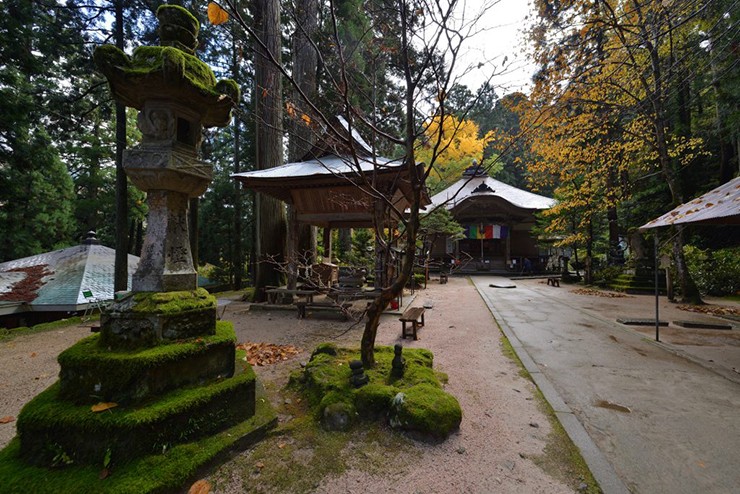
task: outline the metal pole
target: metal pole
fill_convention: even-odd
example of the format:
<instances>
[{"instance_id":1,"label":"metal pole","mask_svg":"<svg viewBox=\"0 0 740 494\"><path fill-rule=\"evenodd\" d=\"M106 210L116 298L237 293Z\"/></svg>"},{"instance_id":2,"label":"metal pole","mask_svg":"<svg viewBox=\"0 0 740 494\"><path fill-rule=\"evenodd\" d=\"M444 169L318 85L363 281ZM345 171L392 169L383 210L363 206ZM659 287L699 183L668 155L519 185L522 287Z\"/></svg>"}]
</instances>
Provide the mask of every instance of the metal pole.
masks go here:
<instances>
[{"instance_id":1,"label":"metal pole","mask_svg":"<svg viewBox=\"0 0 740 494\"><path fill-rule=\"evenodd\" d=\"M656 341L660 341L659 330L660 323L659 320L659 241L658 230L655 228L654 241L654 266L655 302L655 337Z\"/></svg>"}]
</instances>

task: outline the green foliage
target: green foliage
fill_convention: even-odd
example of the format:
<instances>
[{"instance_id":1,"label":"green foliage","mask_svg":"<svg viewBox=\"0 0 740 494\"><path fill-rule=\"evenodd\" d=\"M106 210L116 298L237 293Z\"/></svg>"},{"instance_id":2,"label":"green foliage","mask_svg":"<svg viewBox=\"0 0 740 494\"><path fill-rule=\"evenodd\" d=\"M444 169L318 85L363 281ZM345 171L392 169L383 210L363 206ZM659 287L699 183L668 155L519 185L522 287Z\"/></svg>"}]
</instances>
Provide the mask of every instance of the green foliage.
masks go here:
<instances>
[{"instance_id":1,"label":"green foliage","mask_svg":"<svg viewBox=\"0 0 740 494\"><path fill-rule=\"evenodd\" d=\"M614 281L621 275L623 270L621 266L605 266L601 268L596 270L593 275L593 278L596 283L603 287L608 286Z\"/></svg>"},{"instance_id":2,"label":"green foliage","mask_svg":"<svg viewBox=\"0 0 740 494\"><path fill-rule=\"evenodd\" d=\"M713 251L709 249L703 250L693 246L687 245L684 249L687 265L692 277L703 294L719 296L737 294L740 290L740 247L730 248Z\"/></svg>"}]
</instances>

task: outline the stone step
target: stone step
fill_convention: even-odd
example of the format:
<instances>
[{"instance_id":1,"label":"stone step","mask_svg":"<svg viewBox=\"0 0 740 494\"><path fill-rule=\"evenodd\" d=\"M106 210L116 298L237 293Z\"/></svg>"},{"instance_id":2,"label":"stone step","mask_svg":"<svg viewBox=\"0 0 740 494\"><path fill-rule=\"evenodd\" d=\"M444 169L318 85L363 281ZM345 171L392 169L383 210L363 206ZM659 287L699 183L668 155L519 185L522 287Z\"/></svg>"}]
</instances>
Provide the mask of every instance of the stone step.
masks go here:
<instances>
[{"instance_id":1,"label":"stone step","mask_svg":"<svg viewBox=\"0 0 740 494\"><path fill-rule=\"evenodd\" d=\"M201 386L174 390L146 403L133 406L118 406L102 412L94 413L89 405L76 405L59 398L60 386L57 382L28 403L19 414L17 428L21 446L20 454L29 464L51 466L62 460L79 464L101 464L108 454L116 463L120 464L137 457L156 453L161 454L172 446L190 441L216 433L247 419L255 414L255 374L246 362L236 361L237 371L232 378L224 379Z\"/></svg>"},{"instance_id":2,"label":"stone step","mask_svg":"<svg viewBox=\"0 0 740 494\"><path fill-rule=\"evenodd\" d=\"M102 401L124 404L137 403L181 386L190 386L232 376L234 372L234 361L236 337L230 323L218 322L215 335L189 339L184 341L137 350L113 350L101 344L99 334L87 337L60 354L58 358L61 367L59 398L79 404L92 404Z\"/></svg>"}]
</instances>

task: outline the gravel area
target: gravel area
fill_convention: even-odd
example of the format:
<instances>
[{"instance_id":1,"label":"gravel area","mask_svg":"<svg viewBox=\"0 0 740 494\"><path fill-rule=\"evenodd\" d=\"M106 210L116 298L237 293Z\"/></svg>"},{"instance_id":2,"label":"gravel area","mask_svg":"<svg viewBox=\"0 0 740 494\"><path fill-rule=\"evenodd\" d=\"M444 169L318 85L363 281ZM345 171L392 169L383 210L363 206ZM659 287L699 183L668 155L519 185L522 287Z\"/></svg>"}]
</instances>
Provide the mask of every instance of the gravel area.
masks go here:
<instances>
[{"instance_id":1,"label":"gravel area","mask_svg":"<svg viewBox=\"0 0 740 494\"><path fill-rule=\"evenodd\" d=\"M351 468L339 476L324 479L316 492L500 492L556 493L573 492L572 488L542 470L533 460L544 453L550 428L547 418L538 407L533 384L519 375L519 367L503 354L499 328L472 284L465 278L450 278L449 284L430 283L426 290L417 291L411 306L432 305L426 312L426 326L419 331L419 341L400 340L401 326L396 315L385 315L378 330L377 344L392 345L401 341L406 347L429 348L435 354L435 368L450 375L446 390L459 400L464 414L460 430L443 443L435 445L413 442L414 461L394 465L386 471L369 473ZM295 311L250 311L248 303L234 301L221 308L222 318L233 322L240 342L263 342L294 345L302 349L301 355L282 363L254 369L271 390L282 388L287 382L288 373L308 358L314 346L325 340L358 347L363 325L317 318L297 319ZM19 337L0 344L0 416L16 416L25 402L54 382L59 370L55 359L59 352L90 332L88 325ZM0 426L0 445L5 446L16 430L12 422ZM241 478L236 478L227 492L237 492L244 484Z\"/></svg>"}]
</instances>

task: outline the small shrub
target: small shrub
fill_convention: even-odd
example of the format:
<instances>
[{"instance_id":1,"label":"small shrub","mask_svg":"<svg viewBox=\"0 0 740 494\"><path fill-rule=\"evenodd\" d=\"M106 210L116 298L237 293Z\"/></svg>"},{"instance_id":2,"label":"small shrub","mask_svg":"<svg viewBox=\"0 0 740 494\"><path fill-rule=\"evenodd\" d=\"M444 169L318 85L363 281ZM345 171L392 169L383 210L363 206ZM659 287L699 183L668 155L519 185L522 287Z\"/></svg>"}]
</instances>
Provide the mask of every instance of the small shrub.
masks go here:
<instances>
[{"instance_id":1,"label":"small shrub","mask_svg":"<svg viewBox=\"0 0 740 494\"><path fill-rule=\"evenodd\" d=\"M684 252L688 269L701 293L718 296L736 294L740 289L740 247L730 248L713 251L708 249L703 250L693 246L684 246Z\"/></svg>"},{"instance_id":2,"label":"small shrub","mask_svg":"<svg viewBox=\"0 0 740 494\"><path fill-rule=\"evenodd\" d=\"M601 287L606 287L610 285L617 277L621 275L623 270L622 266L605 266L600 269L596 270L593 275L593 279L595 280L595 284Z\"/></svg>"}]
</instances>

